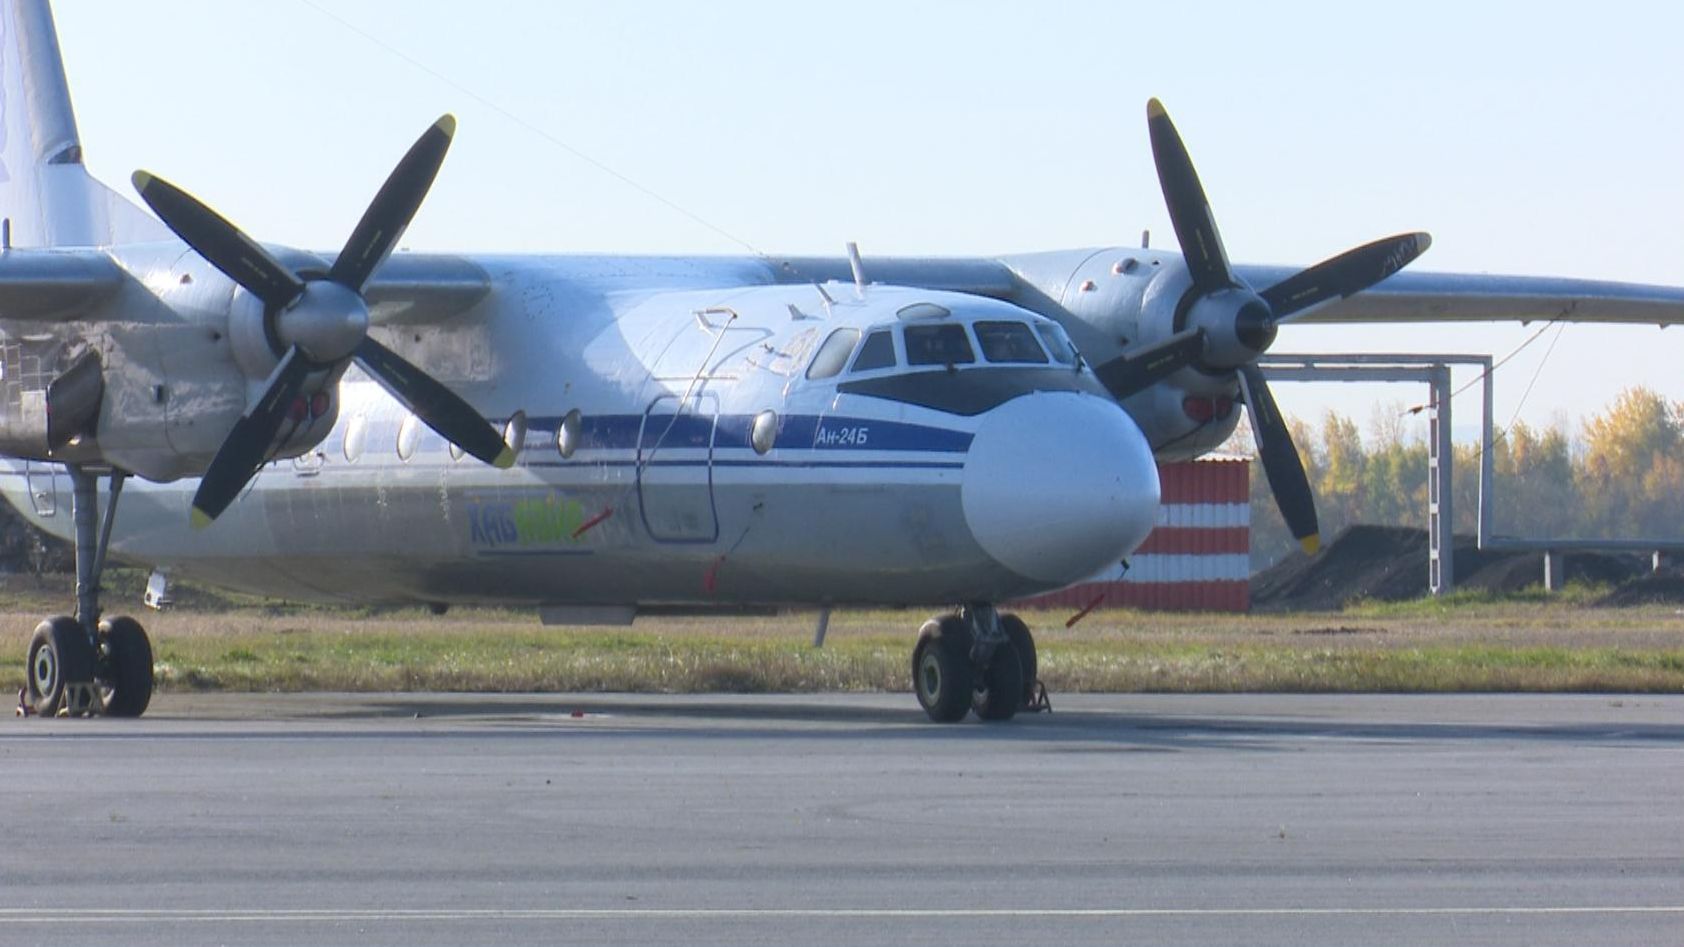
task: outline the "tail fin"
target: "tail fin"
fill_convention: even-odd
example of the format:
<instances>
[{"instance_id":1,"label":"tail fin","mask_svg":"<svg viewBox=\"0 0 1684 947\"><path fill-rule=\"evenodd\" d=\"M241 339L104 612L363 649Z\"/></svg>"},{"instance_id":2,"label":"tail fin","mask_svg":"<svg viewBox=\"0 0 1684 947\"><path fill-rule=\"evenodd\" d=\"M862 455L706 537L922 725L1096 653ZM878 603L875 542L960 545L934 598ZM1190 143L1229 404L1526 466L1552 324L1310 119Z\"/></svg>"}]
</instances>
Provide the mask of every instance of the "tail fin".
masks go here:
<instances>
[{"instance_id":1,"label":"tail fin","mask_svg":"<svg viewBox=\"0 0 1684 947\"><path fill-rule=\"evenodd\" d=\"M9 221L11 244L22 247L91 247L171 238L159 222L87 174L52 16L47 0L0 0L0 216Z\"/></svg>"}]
</instances>

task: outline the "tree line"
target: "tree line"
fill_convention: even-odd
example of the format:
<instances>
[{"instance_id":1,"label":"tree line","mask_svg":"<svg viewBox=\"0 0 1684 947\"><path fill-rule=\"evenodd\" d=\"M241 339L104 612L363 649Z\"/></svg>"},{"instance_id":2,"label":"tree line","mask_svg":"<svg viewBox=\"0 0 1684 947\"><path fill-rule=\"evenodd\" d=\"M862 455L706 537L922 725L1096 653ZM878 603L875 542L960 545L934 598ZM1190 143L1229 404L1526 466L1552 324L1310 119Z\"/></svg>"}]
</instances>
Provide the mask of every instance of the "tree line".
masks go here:
<instances>
[{"instance_id":1,"label":"tree line","mask_svg":"<svg viewBox=\"0 0 1684 947\"><path fill-rule=\"evenodd\" d=\"M1498 535L1584 539L1645 538L1684 540L1684 402L1672 402L1642 386L1625 389L1607 408L1571 430L1563 420L1540 429L1519 421L1493 437L1493 529ZM1400 405L1384 405L1376 409L1365 432L1348 416L1329 411L1316 426L1296 418L1288 419L1314 493L1324 544L1352 524L1427 526L1428 453L1424 413L1414 414ZM1297 549L1278 513L1259 464L1251 464L1252 568L1261 569ZM1455 444L1452 492L1455 531L1471 535L1477 531L1479 444ZM1229 445L1235 453L1251 454L1250 432L1243 424Z\"/></svg>"}]
</instances>

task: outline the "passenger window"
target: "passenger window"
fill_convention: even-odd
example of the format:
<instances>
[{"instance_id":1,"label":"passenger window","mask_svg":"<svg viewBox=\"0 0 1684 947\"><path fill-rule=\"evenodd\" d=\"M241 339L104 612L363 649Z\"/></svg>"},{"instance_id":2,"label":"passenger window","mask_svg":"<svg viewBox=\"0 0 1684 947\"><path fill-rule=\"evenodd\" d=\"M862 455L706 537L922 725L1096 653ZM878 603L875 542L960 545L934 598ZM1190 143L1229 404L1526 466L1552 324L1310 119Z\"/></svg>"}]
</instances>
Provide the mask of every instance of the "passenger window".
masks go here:
<instances>
[{"instance_id":1,"label":"passenger window","mask_svg":"<svg viewBox=\"0 0 1684 947\"><path fill-rule=\"evenodd\" d=\"M852 365L851 372L859 372L892 367L897 363L891 333L886 330L879 330L872 333L867 337Z\"/></svg>"},{"instance_id":2,"label":"passenger window","mask_svg":"<svg viewBox=\"0 0 1684 947\"><path fill-rule=\"evenodd\" d=\"M860 332L856 329L842 328L832 333L821 346L809 367L806 377L814 380L832 377L840 373L860 336Z\"/></svg>"},{"instance_id":3,"label":"passenger window","mask_svg":"<svg viewBox=\"0 0 1684 947\"><path fill-rule=\"evenodd\" d=\"M997 363L1025 363L1046 364L1049 360L1031 330L1023 323L1012 321L979 321L973 326L984 357L987 361Z\"/></svg>"},{"instance_id":4,"label":"passenger window","mask_svg":"<svg viewBox=\"0 0 1684 947\"><path fill-rule=\"evenodd\" d=\"M1036 328L1052 358L1060 364L1071 365L1076 363L1077 355L1074 345L1058 324L1050 322L1036 323Z\"/></svg>"},{"instance_id":5,"label":"passenger window","mask_svg":"<svg viewBox=\"0 0 1684 947\"><path fill-rule=\"evenodd\" d=\"M909 326L903 331L909 365L953 365L974 363L975 357L963 326L955 324Z\"/></svg>"}]
</instances>

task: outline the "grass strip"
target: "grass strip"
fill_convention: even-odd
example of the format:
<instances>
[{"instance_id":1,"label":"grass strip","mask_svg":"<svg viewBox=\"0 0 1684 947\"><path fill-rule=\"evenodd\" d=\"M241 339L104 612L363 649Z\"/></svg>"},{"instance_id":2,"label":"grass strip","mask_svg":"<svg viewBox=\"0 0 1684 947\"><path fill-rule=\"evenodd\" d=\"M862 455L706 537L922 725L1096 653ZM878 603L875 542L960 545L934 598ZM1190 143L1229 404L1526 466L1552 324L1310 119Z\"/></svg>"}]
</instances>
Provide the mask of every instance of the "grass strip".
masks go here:
<instances>
[{"instance_id":1,"label":"grass strip","mask_svg":"<svg viewBox=\"0 0 1684 947\"><path fill-rule=\"evenodd\" d=\"M752 632L545 629L500 622L488 626L464 623L433 630L363 630L351 620L327 631L289 625L277 630L159 635L156 645L158 687L163 691L405 691L718 693L907 691L910 634L834 633L824 649L813 649L806 635L776 630ZM1684 646L1637 647L1481 640L1439 641L1375 629L1308 627L1289 634L1162 635L1137 639L1103 630L1080 637L1041 636L1041 677L1054 692L1684 692ZM10 637L0 648L0 684L15 691L22 684L23 642Z\"/></svg>"}]
</instances>

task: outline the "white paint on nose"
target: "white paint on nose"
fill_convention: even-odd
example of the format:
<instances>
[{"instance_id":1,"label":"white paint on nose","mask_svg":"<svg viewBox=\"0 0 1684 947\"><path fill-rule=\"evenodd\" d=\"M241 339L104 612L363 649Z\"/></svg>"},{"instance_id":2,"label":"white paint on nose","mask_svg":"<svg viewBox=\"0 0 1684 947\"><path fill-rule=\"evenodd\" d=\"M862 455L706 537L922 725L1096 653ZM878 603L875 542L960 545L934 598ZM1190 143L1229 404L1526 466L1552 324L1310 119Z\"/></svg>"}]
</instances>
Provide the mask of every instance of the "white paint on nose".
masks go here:
<instances>
[{"instance_id":1,"label":"white paint on nose","mask_svg":"<svg viewBox=\"0 0 1684 947\"><path fill-rule=\"evenodd\" d=\"M1156 521L1160 486L1149 444L1131 418L1116 403L1091 395L1068 392L1043 392L1021 396L987 412L968 452L962 483L962 508L972 536L991 557L1018 574L1055 588L1081 581L1116 563L1142 543Z\"/></svg>"}]
</instances>

